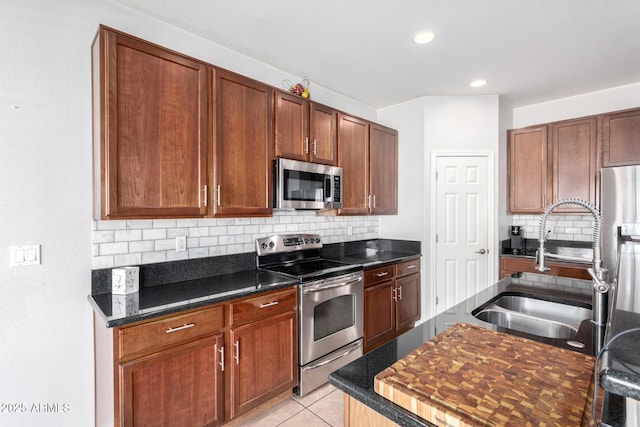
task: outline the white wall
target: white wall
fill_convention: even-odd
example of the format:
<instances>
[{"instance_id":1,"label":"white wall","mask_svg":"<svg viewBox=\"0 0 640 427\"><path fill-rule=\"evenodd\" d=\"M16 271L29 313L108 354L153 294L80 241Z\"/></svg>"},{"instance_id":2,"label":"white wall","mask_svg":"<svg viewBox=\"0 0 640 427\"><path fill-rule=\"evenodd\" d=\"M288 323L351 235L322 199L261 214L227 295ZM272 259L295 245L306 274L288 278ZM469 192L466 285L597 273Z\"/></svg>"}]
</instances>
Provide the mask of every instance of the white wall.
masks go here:
<instances>
[{"instance_id":1,"label":"white wall","mask_svg":"<svg viewBox=\"0 0 640 427\"><path fill-rule=\"evenodd\" d=\"M2 146L0 164L0 403L17 403L18 413L0 412L0 426L91 426L94 422L92 311L88 303L92 255L91 68L90 47L99 23L107 25L279 87L282 79L299 79L246 57L106 0L1 0L0 27L2 31L0 55L0 139ZM313 99L371 120L376 118L376 111L311 83ZM42 265L9 268L9 245L42 244Z\"/></svg>"},{"instance_id":2,"label":"white wall","mask_svg":"<svg viewBox=\"0 0 640 427\"><path fill-rule=\"evenodd\" d=\"M640 82L632 84L555 100L513 109L513 128L519 128L532 125L568 119L633 108L640 107Z\"/></svg>"},{"instance_id":3,"label":"white wall","mask_svg":"<svg viewBox=\"0 0 640 427\"><path fill-rule=\"evenodd\" d=\"M399 184L398 193L399 215L379 218L379 237L421 240L423 257L422 262L422 319L428 318L435 314L435 280L432 249L433 240L431 225L433 210L431 206L432 178L434 173L431 169L432 155L436 152L493 152L495 165L494 179L495 185L494 193L498 194L498 174L499 122L500 107L498 96L489 95L485 96L441 96L425 97L379 110L378 120L399 130ZM498 218L496 214L492 230L495 241ZM493 209L497 214L498 204L497 197ZM494 275L498 266L493 266Z\"/></svg>"}]
</instances>

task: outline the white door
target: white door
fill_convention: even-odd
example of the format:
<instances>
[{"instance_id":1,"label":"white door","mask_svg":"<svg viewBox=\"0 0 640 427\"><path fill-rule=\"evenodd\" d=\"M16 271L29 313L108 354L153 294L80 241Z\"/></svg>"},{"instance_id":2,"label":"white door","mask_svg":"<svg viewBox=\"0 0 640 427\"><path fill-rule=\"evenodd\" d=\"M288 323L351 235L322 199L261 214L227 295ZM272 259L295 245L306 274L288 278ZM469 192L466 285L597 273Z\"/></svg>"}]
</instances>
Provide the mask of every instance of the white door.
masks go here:
<instances>
[{"instance_id":1,"label":"white door","mask_svg":"<svg viewBox=\"0 0 640 427\"><path fill-rule=\"evenodd\" d=\"M489 199L493 200L489 193L489 169L487 156L438 156L436 162L436 313L439 314L487 287L489 279L489 210L490 206Z\"/></svg>"}]
</instances>

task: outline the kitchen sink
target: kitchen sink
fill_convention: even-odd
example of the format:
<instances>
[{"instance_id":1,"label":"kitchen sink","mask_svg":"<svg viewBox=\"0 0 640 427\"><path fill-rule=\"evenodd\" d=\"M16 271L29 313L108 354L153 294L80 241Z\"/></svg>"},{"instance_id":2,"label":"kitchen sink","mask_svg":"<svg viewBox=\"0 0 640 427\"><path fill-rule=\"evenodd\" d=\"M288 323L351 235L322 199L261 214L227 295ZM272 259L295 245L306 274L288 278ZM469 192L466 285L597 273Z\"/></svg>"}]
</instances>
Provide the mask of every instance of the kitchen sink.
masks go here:
<instances>
[{"instance_id":1,"label":"kitchen sink","mask_svg":"<svg viewBox=\"0 0 640 427\"><path fill-rule=\"evenodd\" d=\"M591 310L586 308L562 302L548 301L530 296L516 295L498 295L498 297L472 311L472 315L478 319L498 326L549 338L566 339L575 337L582 322L591 318Z\"/></svg>"}]
</instances>

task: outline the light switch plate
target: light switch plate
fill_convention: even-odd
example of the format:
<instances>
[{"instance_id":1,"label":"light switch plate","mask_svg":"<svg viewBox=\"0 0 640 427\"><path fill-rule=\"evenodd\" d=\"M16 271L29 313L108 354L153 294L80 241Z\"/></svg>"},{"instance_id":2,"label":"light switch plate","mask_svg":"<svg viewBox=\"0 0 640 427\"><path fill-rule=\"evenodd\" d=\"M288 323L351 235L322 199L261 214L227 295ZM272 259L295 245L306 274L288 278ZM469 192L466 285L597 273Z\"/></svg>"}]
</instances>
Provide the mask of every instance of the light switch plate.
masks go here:
<instances>
[{"instance_id":1,"label":"light switch plate","mask_svg":"<svg viewBox=\"0 0 640 427\"><path fill-rule=\"evenodd\" d=\"M187 245L186 240L186 236L176 236L176 250L177 252L181 252L186 251L186 247Z\"/></svg>"},{"instance_id":2,"label":"light switch plate","mask_svg":"<svg viewBox=\"0 0 640 427\"><path fill-rule=\"evenodd\" d=\"M10 248L10 266L14 267L19 266L36 265L41 264L41 256L40 244L34 245L12 246Z\"/></svg>"}]
</instances>

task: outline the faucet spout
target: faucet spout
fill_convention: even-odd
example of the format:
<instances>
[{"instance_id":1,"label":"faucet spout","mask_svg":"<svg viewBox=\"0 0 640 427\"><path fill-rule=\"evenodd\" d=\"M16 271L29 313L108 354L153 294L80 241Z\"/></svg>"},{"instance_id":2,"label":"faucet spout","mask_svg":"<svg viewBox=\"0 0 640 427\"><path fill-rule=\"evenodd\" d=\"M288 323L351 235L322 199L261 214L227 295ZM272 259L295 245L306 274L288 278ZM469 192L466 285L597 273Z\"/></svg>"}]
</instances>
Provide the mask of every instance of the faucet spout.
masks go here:
<instances>
[{"instance_id":1,"label":"faucet spout","mask_svg":"<svg viewBox=\"0 0 640 427\"><path fill-rule=\"evenodd\" d=\"M544 252L546 222L549 215L556 207L567 204L571 204L580 206L588 210L594 218L593 241L593 266L587 270L593 279L592 304L592 322L597 325L602 326L606 324L608 312L607 300L610 287L603 279L606 269L602 267L601 246L601 241L602 219L597 209L590 203L581 199L571 198L559 200L548 206L540 217L539 236L539 248L536 254L536 269L542 273L549 270L545 265L545 256L550 255ZM563 258L556 255L557 258Z\"/></svg>"}]
</instances>

